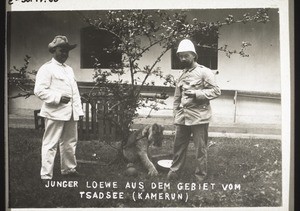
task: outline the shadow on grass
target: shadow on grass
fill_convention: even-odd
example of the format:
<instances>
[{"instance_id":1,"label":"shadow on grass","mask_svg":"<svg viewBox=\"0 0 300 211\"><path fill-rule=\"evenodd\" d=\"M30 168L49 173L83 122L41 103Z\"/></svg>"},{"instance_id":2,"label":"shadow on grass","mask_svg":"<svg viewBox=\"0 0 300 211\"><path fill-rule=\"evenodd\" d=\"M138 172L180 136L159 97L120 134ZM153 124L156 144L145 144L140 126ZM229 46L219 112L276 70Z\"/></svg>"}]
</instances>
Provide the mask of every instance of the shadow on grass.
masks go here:
<instances>
[{"instance_id":1,"label":"shadow on grass","mask_svg":"<svg viewBox=\"0 0 300 211\"><path fill-rule=\"evenodd\" d=\"M109 165L100 165L111 162L116 157L116 151L107 144L96 141L79 141L77 149L77 159L88 161L99 161L98 164L79 162L78 169L82 175L78 180L78 187L71 187L67 188L59 187L46 188L40 181L39 173L40 169L40 156L42 132L31 129L10 129L9 130L9 203L11 208L34 208L75 207L238 207L271 206L281 206L282 201L281 184L281 142L277 140L210 138L212 145L208 151L208 179L200 184L193 182L192 176L195 169L193 143L190 143L188 156L186 162L185 170L180 180L172 182L167 181L166 177L167 171L160 171L159 176L154 178L149 176L141 165L137 164L139 173L137 177L130 177L125 175L126 163L122 161ZM151 148L150 152L153 156L154 163L161 155L172 153L173 136L165 137L163 148ZM55 159L54 176L54 181L66 181L60 174L59 155ZM117 187L113 188L103 187L114 181ZM172 193L175 198L171 201ZM98 186L93 189L93 185Z\"/></svg>"}]
</instances>

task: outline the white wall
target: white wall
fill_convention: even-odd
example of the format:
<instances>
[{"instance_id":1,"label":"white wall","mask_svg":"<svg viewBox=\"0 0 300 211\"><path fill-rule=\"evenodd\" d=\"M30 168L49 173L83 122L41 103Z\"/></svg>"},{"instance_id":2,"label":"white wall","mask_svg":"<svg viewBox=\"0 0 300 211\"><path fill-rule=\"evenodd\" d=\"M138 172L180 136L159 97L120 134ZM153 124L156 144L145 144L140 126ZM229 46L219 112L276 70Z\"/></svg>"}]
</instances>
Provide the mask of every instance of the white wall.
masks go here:
<instances>
[{"instance_id":1,"label":"white wall","mask_svg":"<svg viewBox=\"0 0 300 211\"><path fill-rule=\"evenodd\" d=\"M210 101L212 109L213 114L211 119L211 123L215 125L230 124L238 123L249 124L281 124L281 104L280 99L267 99L251 97L246 97L238 96L237 98L236 105L234 102L234 95L223 94L218 98ZM170 96L166 102L169 102L168 105L163 105L159 106L161 109L157 111L151 111L151 117L172 117L172 108L173 96ZM149 114L150 110L149 108L143 108L139 110L139 114L145 117Z\"/></svg>"}]
</instances>

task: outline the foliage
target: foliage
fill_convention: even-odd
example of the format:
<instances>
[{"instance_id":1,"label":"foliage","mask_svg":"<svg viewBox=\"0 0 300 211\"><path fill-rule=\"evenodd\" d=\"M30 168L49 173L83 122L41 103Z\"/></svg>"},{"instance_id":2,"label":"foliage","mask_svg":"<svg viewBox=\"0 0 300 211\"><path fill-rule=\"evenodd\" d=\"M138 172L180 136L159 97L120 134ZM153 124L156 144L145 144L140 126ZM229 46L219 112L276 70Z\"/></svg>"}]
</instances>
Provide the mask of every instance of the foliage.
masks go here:
<instances>
[{"instance_id":1,"label":"foliage","mask_svg":"<svg viewBox=\"0 0 300 211\"><path fill-rule=\"evenodd\" d=\"M27 98L33 95L33 91L34 77L35 76L37 71L33 70L29 71L28 69L29 61L31 57L27 55L26 55L24 59L24 64L22 67L18 68L16 66L12 66L14 67L8 71L8 85L10 86L14 86L18 88L19 92L18 94L14 96L10 96L10 98L24 97Z\"/></svg>"}]
</instances>

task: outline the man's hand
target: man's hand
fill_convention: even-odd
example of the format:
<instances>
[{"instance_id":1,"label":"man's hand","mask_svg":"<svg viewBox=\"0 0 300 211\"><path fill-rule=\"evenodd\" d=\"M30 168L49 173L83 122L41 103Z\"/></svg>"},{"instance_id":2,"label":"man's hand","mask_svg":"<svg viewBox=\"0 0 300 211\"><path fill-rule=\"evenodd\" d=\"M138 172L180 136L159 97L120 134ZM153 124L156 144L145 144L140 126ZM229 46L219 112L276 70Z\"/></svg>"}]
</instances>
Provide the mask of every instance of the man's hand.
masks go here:
<instances>
[{"instance_id":1,"label":"man's hand","mask_svg":"<svg viewBox=\"0 0 300 211\"><path fill-rule=\"evenodd\" d=\"M195 91L193 90L186 90L185 92L184 90L184 95L185 95L192 98L196 96Z\"/></svg>"},{"instance_id":2,"label":"man's hand","mask_svg":"<svg viewBox=\"0 0 300 211\"><path fill-rule=\"evenodd\" d=\"M71 98L67 96L65 96L63 95L60 100L60 103L66 104L69 103L69 102Z\"/></svg>"}]
</instances>

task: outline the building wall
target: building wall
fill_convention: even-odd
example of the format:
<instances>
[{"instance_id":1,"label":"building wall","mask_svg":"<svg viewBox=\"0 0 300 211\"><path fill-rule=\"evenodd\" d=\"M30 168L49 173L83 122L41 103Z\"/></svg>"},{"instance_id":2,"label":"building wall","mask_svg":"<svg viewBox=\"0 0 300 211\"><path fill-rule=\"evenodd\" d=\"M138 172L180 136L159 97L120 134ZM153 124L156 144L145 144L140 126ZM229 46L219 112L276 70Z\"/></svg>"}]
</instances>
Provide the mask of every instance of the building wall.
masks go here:
<instances>
[{"instance_id":1,"label":"building wall","mask_svg":"<svg viewBox=\"0 0 300 211\"><path fill-rule=\"evenodd\" d=\"M246 95L242 94L244 92L238 93L235 97L235 91L231 90L223 90L222 95L215 99L210 101L212 109L213 115L211 119L211 123L215 125L230 124L238 123L251 124L281 124L281 104L280 95L276 94L273 97L271 93L260 93L250 92ZM157 111L152 110L151 113L149 108L142 108L139 110L139 114L144 117L163 117L172 117L173 113L172 107L173 99L173 93L167 93L171 96L166 100L167 105L159 105L160 109Z\"/></svg>"},{"instance_id":2,"label":"building wall","mask_svg":"<svg viewBox=\"0 0 300 211\"><path fill-rule=\"evenodd\" d=\"M240 49L241 41L249 41L253 45L246 50L250 56L242 58L238 55L234 55L229 59L223 52L219 52L218 59L218 75L216 75L216 79L222 90L242 90L280 93L281 87L280 75L279 38L279 13L277 9L269 9L270 22L266 24L257 23L241 24L234 24L221 28L219 42L219 46L228 45L230 49ZM15 66L19 67L23 65L23 59L25 55L31 56L29 68L38 70L41 65L51 59L51 55L48 51L47 46L56 35L66 35L71 44L77 43L78 47L71 51L67 63L73 67L77 80L85 82L92 81L93 69L80 69L80 29L86 25L82 18L82 15L93 18L101 15L101 11L84 11L79 12L73 11L45 12L37 11L39 12L13 12L9 15L7 48L8 52L8 68ZM238 104L238 108L235 112L239 115L235 120L245 122L250 121L280 123L280 102L270 102L263 99L256 99L244 97ZM255 13L257 9L219 9L217 10L191 10L188 14L188 18L196 17L200 20L207 21L212 21L223 20L230 14L237 18L242 16L245 12ZM225 95L213 102L213 106L219 121L232 121L233 116L231 115L233 111L232 96ZM28 112L41 106L41 102L33 96L28 99L22 99L20 98L9 101L9 108L10 112ZM168 51L159 64L162 71L166 74L172 74L175 78L179 76L180 71L171 69L171 58L170 53ZM158 46L153 49L140 61L141 65L151 64L160 51ZM172 108L172 96L167 101L167 110ZM162 85L162 81L150 77L148 81L155 80L157 85ZM10 88L10 94L14 94L16 91ZM260 115L256 114L264 113Z\"/></svg>"}]
</instances>

